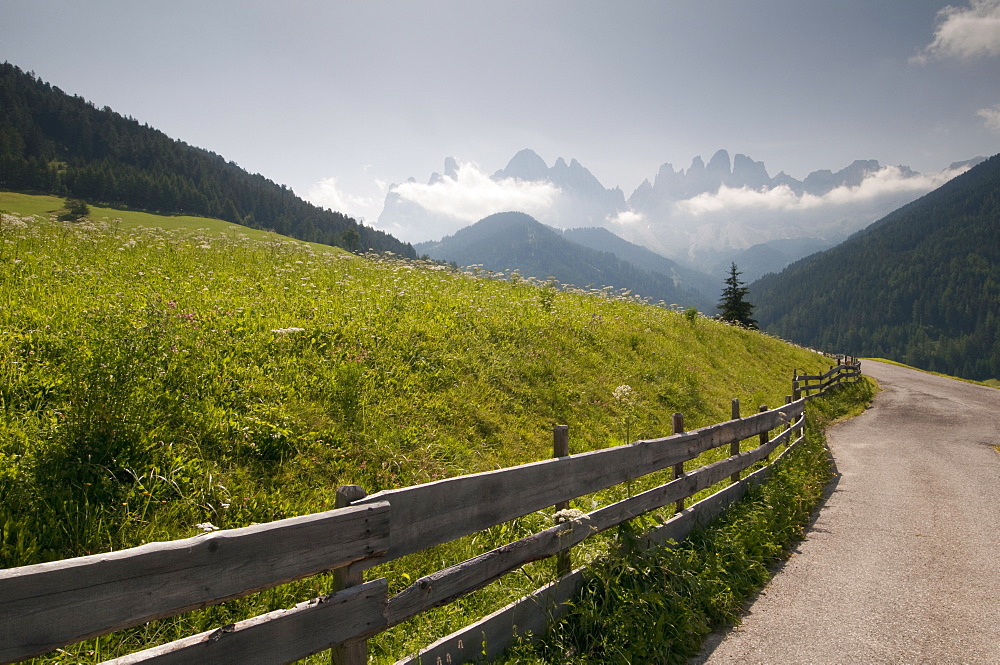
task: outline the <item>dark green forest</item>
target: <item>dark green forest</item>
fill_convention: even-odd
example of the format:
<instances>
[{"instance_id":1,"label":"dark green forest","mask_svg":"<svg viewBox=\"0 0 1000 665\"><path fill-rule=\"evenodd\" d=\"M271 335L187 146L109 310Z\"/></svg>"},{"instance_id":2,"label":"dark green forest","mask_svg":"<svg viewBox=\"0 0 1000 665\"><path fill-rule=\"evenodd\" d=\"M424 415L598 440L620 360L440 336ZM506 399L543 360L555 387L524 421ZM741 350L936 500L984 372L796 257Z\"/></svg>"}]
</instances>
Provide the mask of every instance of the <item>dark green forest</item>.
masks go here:
<instances>
[{"instance_id":1,"label":"dark green forest","mask_svg":"<svg viewBox=\"0 0 1000 665\"><path fill-rule=\"evenodd\" d=\"M281 233L301 240L339 246L353 251L370 249L415 257L412 247L383 232L370 228L343 214L314 206L295 195L293 191L258 174L251 174L217 154L185 144L106 107L100 108L79 96L72 96L11 64L2 63L0 73L0 188L78 198L91 203L159 213L205 216Z\"/></svg>"},{"instance_id":2,"label":"dark green forest","mask_svg":"<svg viewBox=\"0 0 1000 665\"><path fill-rule=\"evenodd\" d=\"M925 369L977 380L1000 378L1000 155L997 155L921 198L883 218L836 247L794 263L779 274L766 275L751 285L749 299L758 305L756 313L762 328L779 336L824 350L887 358Z\"/></svg>"}]
</instances>

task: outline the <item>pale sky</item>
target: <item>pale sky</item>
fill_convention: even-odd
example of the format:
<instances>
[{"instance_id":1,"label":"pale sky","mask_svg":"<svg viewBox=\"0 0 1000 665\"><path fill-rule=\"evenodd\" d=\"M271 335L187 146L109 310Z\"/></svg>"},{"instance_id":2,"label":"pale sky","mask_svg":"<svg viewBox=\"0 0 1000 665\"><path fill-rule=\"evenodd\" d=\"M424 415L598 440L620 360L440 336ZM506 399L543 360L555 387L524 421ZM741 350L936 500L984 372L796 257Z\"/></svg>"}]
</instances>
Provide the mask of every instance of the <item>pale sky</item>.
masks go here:
<instances>
[{"instance_id":1,"label":"pale sky","mask_svg":"<svg viewBox=\"0 0 1000 665\"><path fill-rule=\"evenodd\" d=\"M608 187L620 186L627 196L666 161L685 170L697 154L708 160L720 147L765 162L771 176L782 170L799 179L816 169L838 170L859 158L935 173L955 161L1000 153L1000 0L802 0L542 0L477 2L473 0L175 1L168 2L0 0L0 57L71 93L135 118L189 144L211 150L312 200L375 224L388 186L413 176L422 183L451 156L488 174L500 169L521 148L532 148L551 165L558 157L578 160Z\"/></svg>"}]
</instances>

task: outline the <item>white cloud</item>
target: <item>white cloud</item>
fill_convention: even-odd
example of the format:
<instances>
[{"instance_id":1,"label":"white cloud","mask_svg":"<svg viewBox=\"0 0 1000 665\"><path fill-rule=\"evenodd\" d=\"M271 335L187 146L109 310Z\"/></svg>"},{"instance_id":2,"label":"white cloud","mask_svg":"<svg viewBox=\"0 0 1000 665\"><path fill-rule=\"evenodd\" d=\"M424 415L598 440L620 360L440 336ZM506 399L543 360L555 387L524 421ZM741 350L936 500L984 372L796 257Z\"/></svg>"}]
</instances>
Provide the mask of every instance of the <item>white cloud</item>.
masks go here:
<instances>
[{"instance_id":1,"label":"white cloud","mask_svg":"<svg viewBox=\"0 0 1000 665\"><path fill-rule=\"evenodd\" d=\"M963 8L949 5L939 11L937 17L937 25L933 41L910 60L922 64L932 59L956 58L966 60L982 56L991 57L1000 55L1000 0L971 0L971 6Z\"/></svg>"},{"instance_id":2,"label":"white cloud","mask_svg":"<svg viewBox=\"0 0 1000 665\"><path fill-rule=\"evenodd\" d=\"M747 188L731 188L723 185L716 193L707 192L676 203L676 208L680 213L695 216L735 209L744 209L755 208L763 210L787 209L803 206L803 198L811 195L797 196L786 184L767 190L755 190Z\"/></svg>"},{"instance_id":3,"label":"white cloud","mask_svg":"<svg viewBox=\"0 0 1000 665\"><path fill-rule=\"evenodd\" d=\"M310 187L305 198L315 205L333 210L358 219L369 218L373 209L377 209L380 201L371 197L357 196L342 191L338 185L338 177L330 177L322 180Z\"/></svg>"},{"instance_id":4,"label":"white cloud","mask_svg":"<svg viewBox=\"0 0 1000 665\"><path fill-rule=\"evenodd\" d=\"M983 118L987 129L993 133L1000 134L1000 103L991 107L984 108L977 111L977 115Z\"/></svg>"},{"instance_id":5,"label":"white cloud","mask_svg":"<svg viewBox=\"0 0 1000 665\"><path fill-rule=\"evenodd\" d=\"M947 169L936 173L907 176L897 166L887 166L867 176L858 187L839 187L820 197L823 204L846 205L856 203L866 203L887 195L906 193L918 193L929 192L967 170L967 168L951 170Z\"/></svg>"},{"instance_id":6,"label":"white cloud","mask_svg":"<svg viewBox=\"0 0 1000 665\"><path fill-rule=\"evenodd\" d=\"M464 222L473 223L493 213L516 210L538 217L550 209L561 191L554 185L546 182L528 182L516 179L493 180L472 163L460 164L454 177L444 176L430 184L407 182L396 186L394 191L403 199L417 204L429 212L447 216Z\"/></svg>"},{"instance_id":7,"label":"white cloud","mask_svg":"<svg viewBox=\"0 0 1000 665\"><path fill-rule=\"evenodd\" d=\"M626 210L612 216L610 214L606 219L606 221L611 224L626 225L633 225L645 222L646 218L642 213L631 210Z\"/></svg>"},{"instance_id":8,"label":"white cloud","mask_svg":"<svg viewBox=\"0 0 1000 665\"><path fill-rule=\"evenodd\" d=\"M868 174L857 187L840 186L821 196L805 193L798 195L786 185L767 190L755 190L747 188L730 188L723 185L716 193L705 193L676 203L677 213L695 217L716 213L728 213L743 210L799 212L823 208L833 208L868 203L886 196L904 193L923 193L936 188L960 174L964 170L945 170L934 174L907 176L897 166L886 166L876 172Z\"/></svg>"}]
</instances>

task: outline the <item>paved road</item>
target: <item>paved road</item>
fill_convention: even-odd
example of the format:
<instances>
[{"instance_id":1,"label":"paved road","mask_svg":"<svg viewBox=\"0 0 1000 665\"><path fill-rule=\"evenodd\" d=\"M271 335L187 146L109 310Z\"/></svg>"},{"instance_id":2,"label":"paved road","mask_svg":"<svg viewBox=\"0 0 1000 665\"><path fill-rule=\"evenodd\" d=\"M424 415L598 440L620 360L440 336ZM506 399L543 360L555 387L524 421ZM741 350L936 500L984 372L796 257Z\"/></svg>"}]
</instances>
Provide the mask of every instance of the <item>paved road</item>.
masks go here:
<instances>
[{"instance_id":1,"label":"paved road","mask_svg":"<svg viewBox=\"0 0 1000 665\"><path fill-rule=\"evenodd\" d=\"M876 378L883 388L869 411L828 431L828 440L840 475L809 534L774 579L751 606L740 627L709 639L702 655L690 665L928 664L1000 665L1000 454L990 446L1000 444L1000 390L971 385L881 363L862 361L863 372Z\"/></svg>"}]
</instances>

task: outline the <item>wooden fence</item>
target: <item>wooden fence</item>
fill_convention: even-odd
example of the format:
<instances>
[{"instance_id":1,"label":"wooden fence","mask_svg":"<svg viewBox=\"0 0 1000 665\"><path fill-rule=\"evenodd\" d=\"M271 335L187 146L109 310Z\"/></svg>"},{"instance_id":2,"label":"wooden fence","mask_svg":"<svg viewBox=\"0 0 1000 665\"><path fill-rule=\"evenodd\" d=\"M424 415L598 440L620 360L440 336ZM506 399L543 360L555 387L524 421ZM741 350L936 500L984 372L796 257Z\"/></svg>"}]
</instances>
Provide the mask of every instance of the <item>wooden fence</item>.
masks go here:
<instances>
[{"instance_id":1,"label":"wooden fence","mask_svg":"<svg viewBox=\"0 0 1000 665\"><path fill-rule=\"evenodd\" d=\"M848 379L856 380L860 375L860 361L852 356L836 356L839 364L822 375L799 375L797 370L793 373L792 392L792 400L797 400L800 396L809 394L813 391L822 392L830 387Z\"/></svg>"},{"instance_id":2,"label":"wooden fence","mask_svg":"<svg viewBox=\"0 0 1000 665\"><path fill-rule=\"evenodd\" d=\"M693 526L705 524L771 473L773 462L744 477L745 470L769 459L783 445L779 458L803 439L805 400L842 381L860 377L860 362L848 357L824 376L796 376L785 405L742 417L735 399L731 420L686 433L681 414L675 414L673 435L569 456L567 428L555 427L553 459L367 495L357 485L339 488L336 510L102 554L0 571L0 664L30 658L62 646L220 602L334 569L335 593L110 661L119 665L135 663L288 663L331 648L333 663L352 665L366 662L366 639L429 609L449 603L533 561L557 555L560 579L396 664L465 662L499 655L520 633L542 634L576 590L585 570L571 570L569 548L594 534L656 509L675 504L676 516L642 536L647 547L684 539ZM548 508L565 508L571 500L664 469L673 469L672 481L426 576L391 597L385 578L363 582L364 569ZM729 457L694 470L684 466L705 451L729 445ZM729 478L730 485L693 505L684 506L687 498ZM755 446L741 451L740 442L753 437Z\"/></svg>"}]
</instances>

